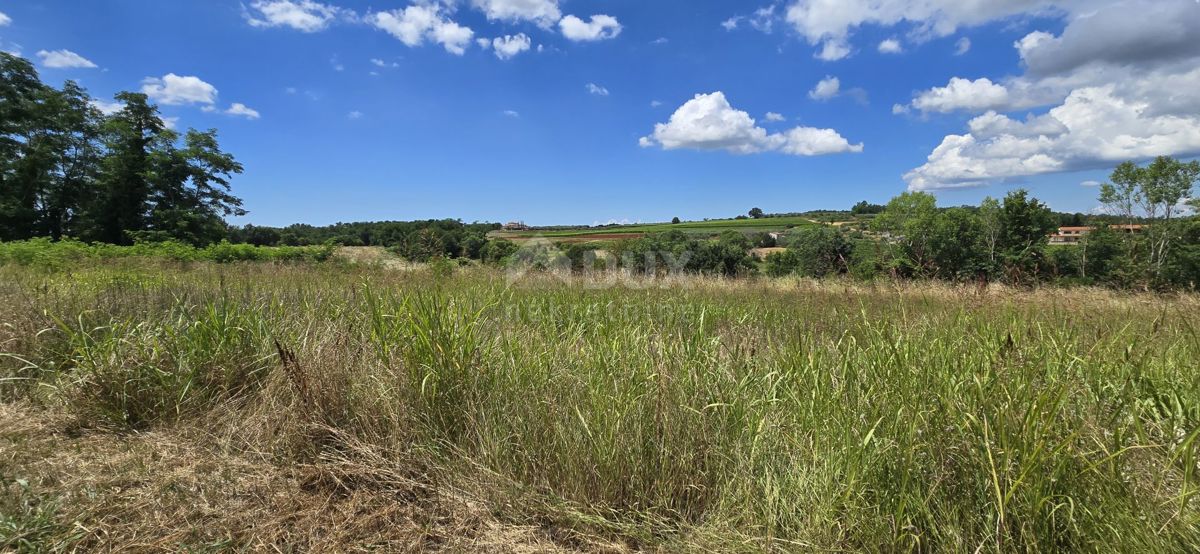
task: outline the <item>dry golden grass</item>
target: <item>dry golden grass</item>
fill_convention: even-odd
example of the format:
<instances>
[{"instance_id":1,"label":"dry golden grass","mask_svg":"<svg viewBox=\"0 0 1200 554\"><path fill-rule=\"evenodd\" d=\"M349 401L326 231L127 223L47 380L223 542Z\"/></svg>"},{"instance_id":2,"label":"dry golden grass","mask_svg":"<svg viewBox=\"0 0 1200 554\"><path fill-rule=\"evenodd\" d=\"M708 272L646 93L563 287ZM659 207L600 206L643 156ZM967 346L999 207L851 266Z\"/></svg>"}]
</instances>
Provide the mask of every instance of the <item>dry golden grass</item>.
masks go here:
<instances>
[{"instance_id":1,"label":"dry golden grass","mask_svg":"<svg viewBox=\"0 0 1200 554\"><path fill-rule=\"evenodd\" d=\"M82 428L70 418L18 403L0 405L0 474L21 475L32 492L58 505L59 536L69 538L62 548L90 552L140 552L213 551L228 548L252 552L573 552L557 543L538 526L505 524L480 504L461 493L413 478L410 466L397 466L394 458L346 437L339 455L325 454L305 463L278 464L247 453L230 453L209 428L191 425L157 431L129 434ZM3 494L21 495L16 483L8 483ZM619 551L597 543L592 551Z\"/></svg>"}]
</instances>

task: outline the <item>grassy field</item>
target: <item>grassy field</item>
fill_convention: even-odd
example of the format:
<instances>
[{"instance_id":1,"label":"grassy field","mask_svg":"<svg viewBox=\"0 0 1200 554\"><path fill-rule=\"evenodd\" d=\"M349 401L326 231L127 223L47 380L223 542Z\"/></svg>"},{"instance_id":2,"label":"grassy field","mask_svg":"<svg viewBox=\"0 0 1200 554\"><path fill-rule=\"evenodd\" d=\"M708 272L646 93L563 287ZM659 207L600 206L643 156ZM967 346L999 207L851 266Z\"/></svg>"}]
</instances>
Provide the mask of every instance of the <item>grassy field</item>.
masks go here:
<instances>
[{"instance_id":1,"label":"grassy field","mask_svg":"<svg viewBox=\"0 0 1200 554\"><path fill-rule=\"evenodd\" d=\"M1087 289L1023 291L918 284L682 279L595 290L541 275L513 284L486 267L446 275L351 265L166 263L125 259L55 270L0 265L0 410L0 551L640 551L1088 551L1163 552L1200 550L1196 435L1200 433L1199 298L1124 295Z\"/></svg>"},{"instance_id":2,"label":"grassy field","mask_svg":"<svg viewBox=\"0 0 1200 554\"><path fill-rule=\"evenodd\" d=\"M600 228L581 228L538 231L495 231L491 236L513 240L542 237L554 240L607 240L614 237L625 238L675 230L694 235L712 236L727 230L733 230L743 232L765 232L782 231L792 227L809 226L817 224L805 217L779 217L777 218L712 220L704 221L682 222L678 224L664 223L623 225Z\"/></svg>"}]
</instances>

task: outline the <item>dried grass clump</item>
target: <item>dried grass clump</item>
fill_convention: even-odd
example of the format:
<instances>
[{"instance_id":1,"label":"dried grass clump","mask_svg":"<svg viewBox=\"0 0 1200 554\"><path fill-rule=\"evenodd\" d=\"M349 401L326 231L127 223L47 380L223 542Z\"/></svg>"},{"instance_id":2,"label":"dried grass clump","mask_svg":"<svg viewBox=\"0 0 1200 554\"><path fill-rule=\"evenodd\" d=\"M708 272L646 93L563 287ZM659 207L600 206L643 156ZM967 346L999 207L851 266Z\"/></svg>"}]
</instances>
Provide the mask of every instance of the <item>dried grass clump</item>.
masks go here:
<instances>
[{"instance_id":1,"label":"dried grass clump","mask_svg":"<svg viewBox=\"0 0 1200 554\"><path fill-rule=\"evenodd\" d=\"M0 475L20 475L41 508L25 514L9 513L11 502L0 503L7 517L42 518L37 552L48 546L71 551L144 552L189 551L430 552L562 552L538 527L504 524L484 507L458 493L442 491L392 455L330 430L331 441L338 446L310 463L282 466L245 456L222 453L216 444L203 444L203 430L193 428L126 436L73 430L73 424L30 407L0 404ZM17 542L0 527L0 547L20 549ZM10 479L4 497L13 500L19 486Z\"/></svg>"}]
</instances>

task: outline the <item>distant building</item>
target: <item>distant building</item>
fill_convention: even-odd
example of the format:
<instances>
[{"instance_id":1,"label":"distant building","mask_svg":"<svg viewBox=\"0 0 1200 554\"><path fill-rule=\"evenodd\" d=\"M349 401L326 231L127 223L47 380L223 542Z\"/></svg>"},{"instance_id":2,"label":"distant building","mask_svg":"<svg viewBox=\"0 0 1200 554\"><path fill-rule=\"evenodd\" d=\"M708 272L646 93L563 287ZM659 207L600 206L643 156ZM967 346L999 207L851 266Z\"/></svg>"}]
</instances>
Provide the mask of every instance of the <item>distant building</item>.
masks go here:
<instances>
[{"instance_id":1,"label":"distant building","mask_svg":"<svg viewBox=\"0 0 1200 554\"><path fill-rule=\"evenodd\" d=\"M1088 226L1082 227L1061 227L1054 233L1049 236L1049 243L1062 245L1069 244L1078 244L1084 236L1093 231L1096 227ZM1139 233L1143 231L1146 226L1135 224L1122 224L1120 225L1110 225L1109 228L1118 232L1131 233Z\"/></svg>"},{"instance_id":2,"label":"distant building","mask_svg":"<svg viewBox=\"0 0 1200 554\"><path fill-rule=\"evenodd\" d=\"M1083 236L1092 231L1094 227L1068 227L1064 226L1059 228L1056 232L1050 235L1049 239L1049 243L1054 244L1074 244L1080 242Z\"/></svg>"},{"instance_id":3,"label":"distant building","mask_svg":"<svg viewBox=\"0 0 1200 554\"><path fill-rule=\"evenodd\" d=\"M524 222L517 221L515 222L510 222L503 225L501 229L508 231L522 231L530 229Z\"/></svg>"}]
</instances>

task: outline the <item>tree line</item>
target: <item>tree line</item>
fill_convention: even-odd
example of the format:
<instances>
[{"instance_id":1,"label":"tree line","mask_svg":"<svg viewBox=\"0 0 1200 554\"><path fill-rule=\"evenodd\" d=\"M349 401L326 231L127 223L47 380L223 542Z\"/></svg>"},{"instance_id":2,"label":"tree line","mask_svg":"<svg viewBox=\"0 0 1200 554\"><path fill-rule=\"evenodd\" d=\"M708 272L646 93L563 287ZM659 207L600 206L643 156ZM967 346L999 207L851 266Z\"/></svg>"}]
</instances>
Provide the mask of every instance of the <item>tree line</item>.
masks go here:
<instances>
[{"instance_id":1,"label":"tree line","mask_svg":"<svg viewBox=\"0 0 1200 554\"><path fill-rule=\"evenodd\" d=\"M1002 200L987 198L977 207L938 208L934 195L911 191L895 197L875 215L865 229L849 231L831 227L797 228L780 240L788 250L767 257L766 272L772 275L796 274L817 277L839 274L868 278L884 275L900 278L1001 281L1017 284L1052 282L1149 289L1194 288L1200 281L1200 219L1186 214L1200 205L1191 197L1200 174L1200 162L1185 162L1163 156L1142 167L1130 161L1120 165L1100 189L1099 199L1106 213L1088 217L1059 215L1021 189L1010 193ZM1048 238L1063 225L1083 227L1075 244L1051 245Z\"/></svg>"},{"instance_id":2,"label":"tree line","mask_svg":"<svg viewBox=\"0 0 1200 554\"><path fill-rule=\"evenodd\" d=\"M607 244L527 245L519 249L506 241L493 241L483 260L521 263L535 267L589 271L619 268L637 273L687 272L732 276L747 276L762 272L775 277L796 275L820 278L841 275L864 279L879 278L941 280L957 282L1003 282L1018 285L1049 283L1147 289L1195 288L1200 282L1200 219L1190 214L1200 203L1191 197L1200 172L1200 163L1161 157L1142 167L1129 161L1120 165L1100 190L1099 201L1104 209L1093 215L1057 213L1024 190L1016 190L999 199L988 197L978 206L938 207L936 196L923 192L906 192L881 205L860 202L847 211L804 212L804 218L817 216L849 225L814 224L793 227L778 237L763 232L745 233L729 230L714 238L699 238L675 230ZM1048 239L1063 226L1079 228L1076 243L1054 245ZM752 254L754 248L783 246L759 264ZM755 208L742 218L781 217Z\"/></svg>"},{"instance_id":3,"label":"tree line","mask_svg":"<svg viewBox=\"0 0 1200 554\"><path fill-rule=\"evenodd\" d=\"M433 257L481 259L488 241L487 234L502 227L494 223L464 223L458 220L443 219L436 220L339 223L327 226L296 224L281 228L250 225L229 228L227 238L230 242L251 244L258 246L302 246L332 244L347 246L372 246L383 247L404 258L416 261L425 261Z\"/></svg>"}]
</instances>

